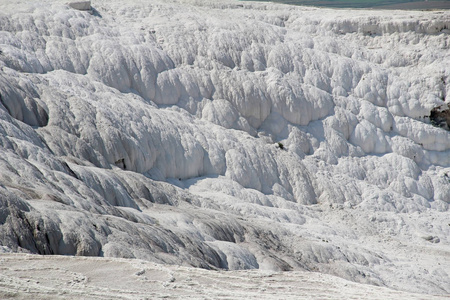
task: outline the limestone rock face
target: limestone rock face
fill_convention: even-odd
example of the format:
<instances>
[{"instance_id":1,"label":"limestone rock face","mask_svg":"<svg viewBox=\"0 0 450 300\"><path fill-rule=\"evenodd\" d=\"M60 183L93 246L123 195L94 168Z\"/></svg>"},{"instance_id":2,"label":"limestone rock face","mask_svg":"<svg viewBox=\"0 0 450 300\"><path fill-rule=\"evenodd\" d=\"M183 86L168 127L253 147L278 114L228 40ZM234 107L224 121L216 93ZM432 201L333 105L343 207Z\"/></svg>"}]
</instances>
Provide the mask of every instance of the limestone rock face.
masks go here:
<instances>
[{"instance_id":1,"label":"limestone rock face","mask_svg":"<svg viewBox=\"0 0 450 300\"><path fill-rule=\"evenodd\" d=\"M71 8L83 11L86 11L91 10L91 1L78 1L74 2L69 2L68 4Z\"/></svg>"},{"instance_id":2,"label":"limestone rock face","mask_svg":"<svg viewBox=\"0 0 450 300\"><path fill-rule=\"evenodd\" d=\"M95 0L95 14L82 11L88 3L71 8L62 0L1 2L0 27L0 247L12 252L137 258L161 263L187 265L211 269L309 270L337 275L350 280L411 291L438 294L450 293L449 227L450 182L450 132L432 123L429 116L435 107L448 107L450 64L448 31L450 12L333 10L228 0Z\"/></svg>"}]
</instances>

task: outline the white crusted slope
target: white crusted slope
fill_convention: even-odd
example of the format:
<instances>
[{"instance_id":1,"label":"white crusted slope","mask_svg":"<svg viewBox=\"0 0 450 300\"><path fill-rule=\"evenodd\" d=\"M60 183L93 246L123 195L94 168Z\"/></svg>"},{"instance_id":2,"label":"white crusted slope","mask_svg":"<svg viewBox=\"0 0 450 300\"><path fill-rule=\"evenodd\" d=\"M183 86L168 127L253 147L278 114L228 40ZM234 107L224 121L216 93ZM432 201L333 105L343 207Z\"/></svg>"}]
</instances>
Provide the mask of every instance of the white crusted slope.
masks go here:
<instances>
[{"instance_id":1,"label":"white crusted slope","mask_svg":"<svg viewBox=\"0 0 450 300\"><path fill-rule=\"evenodd\" d=\"M92 12L75 10L62 1L0 1L0 245L11 252L139 258L161 263L230 269L309 270L337 275L346 279L420 293L450 294L450 233L449 214L450 192L450 133L429 117L433 109L449 104L450 87L449 12L334 10L221 0L92 1Z\"/></svg>"}]
</instances>

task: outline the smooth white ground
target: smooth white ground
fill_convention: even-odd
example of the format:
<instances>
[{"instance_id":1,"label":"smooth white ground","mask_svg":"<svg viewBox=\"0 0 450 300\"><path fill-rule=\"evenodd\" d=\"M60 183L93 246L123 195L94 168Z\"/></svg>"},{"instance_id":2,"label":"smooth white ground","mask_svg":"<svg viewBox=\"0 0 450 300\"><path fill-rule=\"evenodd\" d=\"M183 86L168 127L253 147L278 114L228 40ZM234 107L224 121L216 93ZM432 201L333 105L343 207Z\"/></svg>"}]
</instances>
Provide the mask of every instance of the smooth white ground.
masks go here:
<instances>
[{"instance_id":1,"label":"smooth white ground","mask_svg":"<svg viewBox=\"0 0 450 300\"><path fill-rule=\"evenodd\" d=\"M304 271L282 272L256 270L236 271L207 271L203 269L157 264L139 260L104 258L90 258L9 254L0 256L0 295L1 299L107 299L277 299L363 299L367 300L384 299L422 299L433 300L450 298L445 296L415 294L391 290L386 288L354 283L330 275Z\"/></svg>"},{"instance_id":2,"label":"smooth white ground","mask_svg":"<svg viewBox=\"0 0 450 300\"><path fill-rule=\"evenodd\" d=\"M443 295L450 293L450 132L432 125L427 117L433 108L448 103L450 66L449 36L450 12L331 10L222 0L218 1L195 0L153 1L100 0L92 2L93 13L72 9L62 1L0 0L0 244L3 252L15 252L136 258L153 262L219 269L307 270L336 275L349 280L411 292Z\"/></svg>"}]
</instances>

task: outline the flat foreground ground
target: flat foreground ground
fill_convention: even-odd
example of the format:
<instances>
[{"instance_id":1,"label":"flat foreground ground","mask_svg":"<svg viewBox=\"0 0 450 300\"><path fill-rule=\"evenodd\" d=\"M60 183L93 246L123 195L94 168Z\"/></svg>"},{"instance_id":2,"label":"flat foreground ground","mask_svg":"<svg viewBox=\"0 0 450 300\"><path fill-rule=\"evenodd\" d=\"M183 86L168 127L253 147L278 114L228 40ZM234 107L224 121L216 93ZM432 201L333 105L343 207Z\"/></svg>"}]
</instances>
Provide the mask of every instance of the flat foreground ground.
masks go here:
<instances>
[{"instance_id":1,"label":"flat foreground ground","mask_svg":"<svg viewBox=\"0 0 450 300\"><path fill-rule=\"evenodd\" d=\"M450 299L449 297L405 293L385 288L355 283L328 275L308 272L278 272L254 270L250 271L214 271L178 266L166 266L139 260L54 256L45 256L18 254L0 254L0 299L161 299L235 299L428 299Z\"/></svg>"}]
</instances>

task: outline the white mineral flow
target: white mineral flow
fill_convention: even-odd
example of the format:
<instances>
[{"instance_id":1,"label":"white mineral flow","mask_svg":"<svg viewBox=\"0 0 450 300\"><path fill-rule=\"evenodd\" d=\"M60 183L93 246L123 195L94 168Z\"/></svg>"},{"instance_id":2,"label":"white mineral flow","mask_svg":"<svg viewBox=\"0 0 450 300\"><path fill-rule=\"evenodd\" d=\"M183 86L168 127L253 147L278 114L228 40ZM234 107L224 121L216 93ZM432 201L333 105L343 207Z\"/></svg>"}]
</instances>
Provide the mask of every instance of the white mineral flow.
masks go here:
<instances>
[{"instance_id":1,"label":"white mineral flow","mask_svg":"<svg viewBox=\"0 0 450 300\"><path fill-rule=\"evenodd\" d=\"M229 0L94 0L89 11L76 10L63 0L0 0L0 245L4 252L136 258L158 263L231 270L258 269L275 271L300 270L331 274L352 281L416 293L450 294L450 134L445 120L450 99L450 11L378 11L321 9Z\"/></svg>"}]
</instances>

